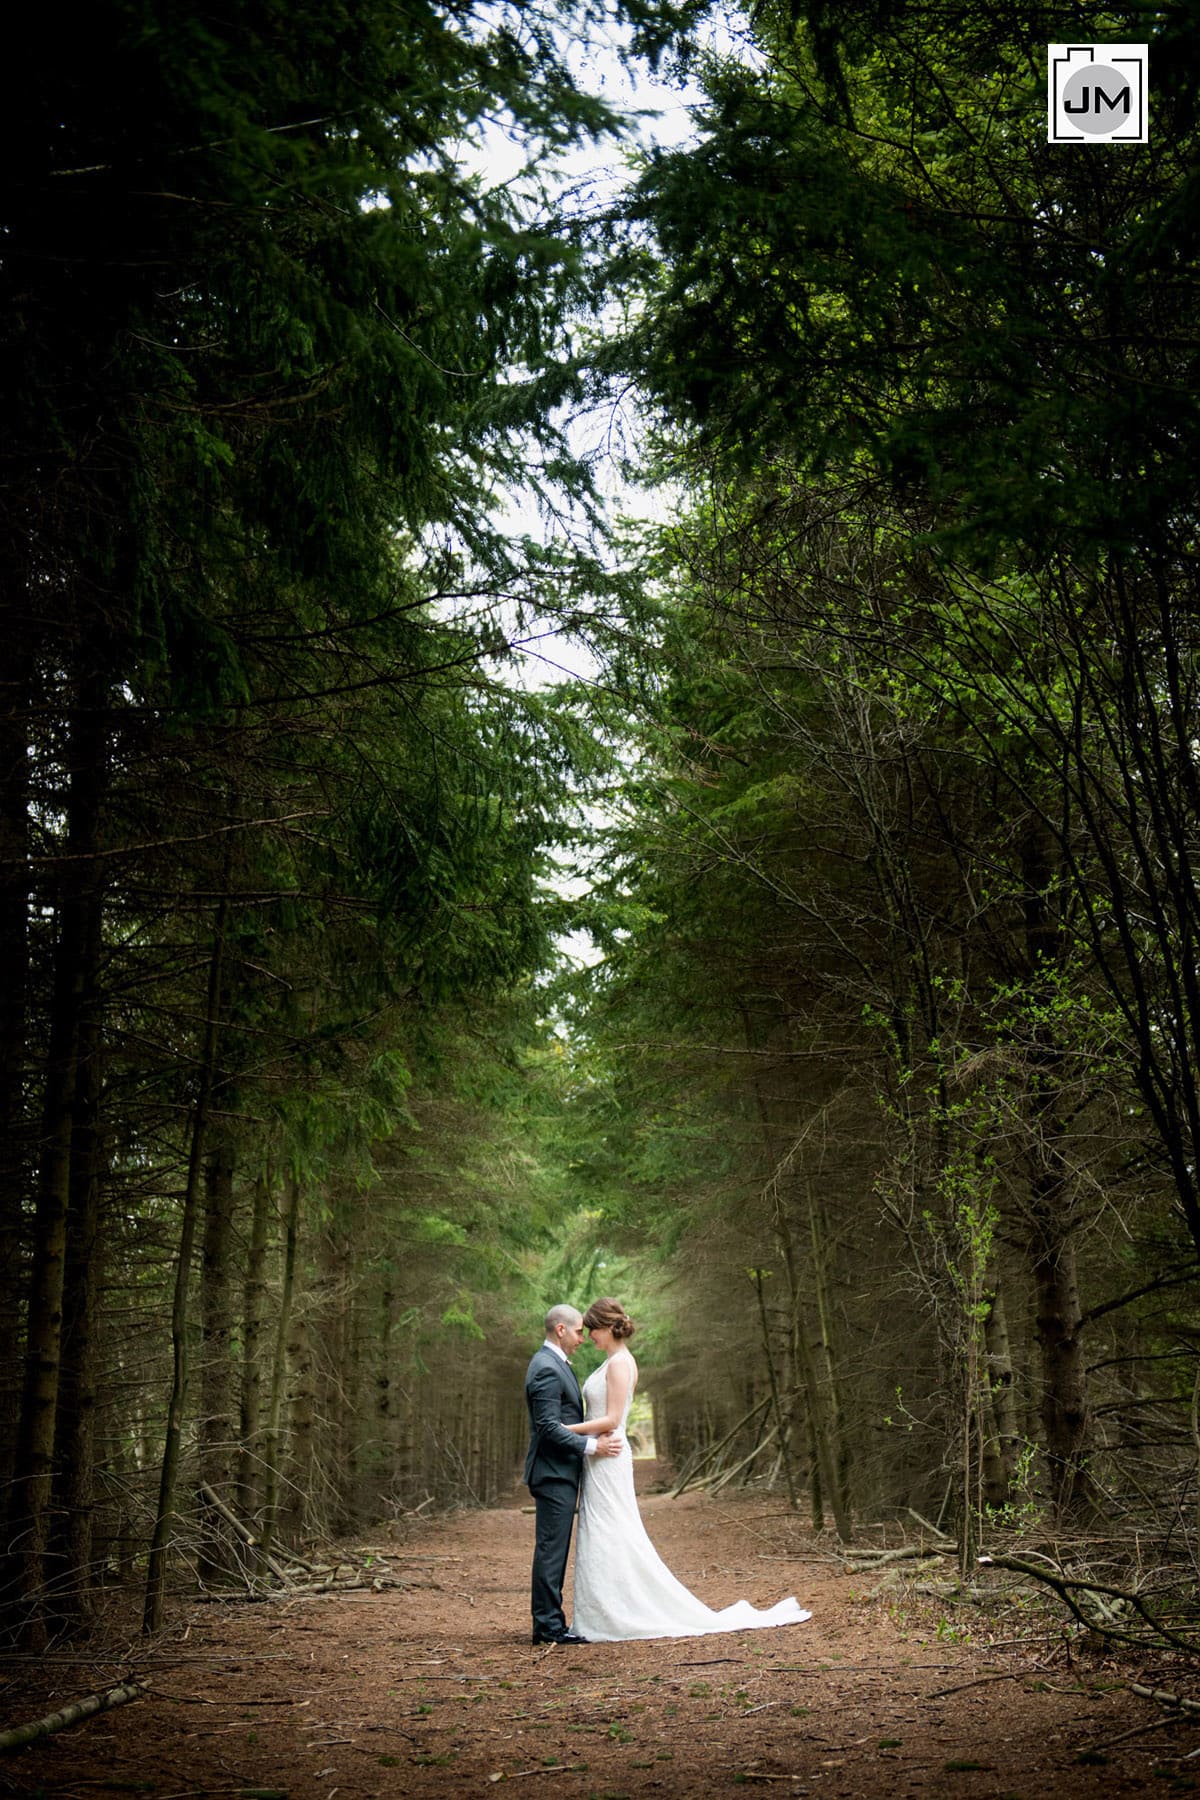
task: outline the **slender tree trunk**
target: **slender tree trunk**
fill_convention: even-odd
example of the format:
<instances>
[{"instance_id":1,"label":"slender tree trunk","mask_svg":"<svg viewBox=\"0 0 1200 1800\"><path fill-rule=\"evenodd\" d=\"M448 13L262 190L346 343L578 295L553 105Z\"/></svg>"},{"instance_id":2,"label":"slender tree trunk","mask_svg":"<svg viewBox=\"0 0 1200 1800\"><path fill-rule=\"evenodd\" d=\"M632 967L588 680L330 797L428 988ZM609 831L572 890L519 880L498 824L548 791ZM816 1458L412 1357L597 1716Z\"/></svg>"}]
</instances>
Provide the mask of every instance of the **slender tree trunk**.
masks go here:
<instances>
[{"instance_id":1,"label":"slender tree trunk","mask_svg":"<svg viewBox=\"0 0 1200 1800\"><path fill-rule=\"evenodd\" d=\"M819 1218L809 1185L810 1265L818 1324L816 1355L807 1337L807 1306L789 1213L783 1196L784 1179L796 1176L794 1148L781 1164L777 1162L776 1139L762 1082L756 1076L752 1086L768 1161L775 1169L769 1188L772 1194L772 1227L784 1264L790 1299L792 1377L797 1396L804 1395L810 1444L810 1503L814 1529L823 1529L825 1499L833 1510L838 1533L847 1542L852 1534L848 1493L849 1450L836 1375L827 1287L824 1218ZM791 1505L796 1508L795 1419L780 1420L779 1448ZM747 1047L754 1048L753 1021L744 1004L740 1009Z\"/></svg>"},{"instance_id":2,"label":"slender tree trunk","mask_svg":"<svg viewBox=\"0 0 1200 1800\"><path fill-rule=\"evenodd\" d=\"M378 1444L376 1484L370 1502L380 1516L387 1493L395 1491L398 1459L397 1396L392 1372L393 1338L396 1322L396 1301L394 1277L390 1265L385 1267L380 1297L378 1342L375 1353L374 1410L375 1434Z\"/></svg>"},{"instance_id":3,"label":"slender tree trunk","mask_svg":"<svg viewBox=\"0 0 1200 1800\"><path fill-rule=\"evenodd\" d=\"M1087 1383L1074 1243L1054 1238L1035 1246L1032 1271L1037 1295L1037 1334L1041 1357L1042 1387L1041 1425L1055 1507L1062 1513L1089 1511L1095 1500L1085 1461L1088 1439Z\"/></svg>"},{"instance_id":4,"label":"slender tree trunk","mask_svg":"<svg viewBox=\"0 0 1200 1800\"><path fill-rule=\"evenodd\" d=\"M181 1222L172 1307L172 1377L163 1450L157 1508L149 1555L142 1630L149 1634L161 1628L164 1611L167 1558L175 1515L175 1502L188 1380L188 1300L193 1261L208 1115L219 1041L219 1000L222 988L227 900L223 890L215 918L209 972L206 1011Z\"/></svg>"},{"instance_id":5,"label":"slender tree trunk","mask_svg":"<svg viewBox=\"0 0 1200 1800\"><path fill-rule=\"evenodd\" d=\"M844 1458L839 1431L840 1415L824 1307L823 1274L814 1256L813 1275L818 1292L818 1340L815 1350L809 1335L806 1300L799 1281L798 1261L786 1212L777 1194L774 1219L775 1231L782 1251L789 1284L792 1310L791 1346L798 1386L806 1405L811 1453L810 1476L810 1502L814 1529L823 1529L825 1502L832 1508L837 1532L844 1542L852 1541L852 1524L845 1484L841 1478ZM794 1480L788 1467L789 1452L781 1437L781 1446L790 1493L794 1492Z\"/></svg>"},{"instance_id":6,"label":"slender tree trunk","mask_svg":"<svg viewBox=\"0 0 1200 1800\"><path fill-rule=\"evenodd\" d=\"M237 1507L241 1517L251 1524L257 1517L263 1489L263 1461L262 1422L263 1356L266 1310L266 1260L271 1189L268 1176L264 1172L254 1183L250 1234L245 1271L243 1306L243 1330L237 1487Z\"/></svg>"},{"instance_id":7,"label":"slender tree trunk","mask_svg":"<svg viewBox=\"0 0 1200 1800\"><path fill-rule=\"evenodd\" d=\"M100 1222L104 1153L101 1121L103 1016L96 976L101 956L101 910L97 903L90 907L88 968L93 973L82 1001L64 1277L62 1355L56 1411L53 1558L55 1565L54 1617L70 1625L85 1623L93 1614L92 1537L95 1502L94 1479L96 1414L98 1395L97 1349L102 1253Z\"/></svg>"},{"instance_id":8,"label":"slender tree trunk","mask_svg":"<svg viewBox=\"0 0 1200 1800\"><path fill-rule=\"evenodd\" d=\"M821 1455L812 1422L809 1418L806 1422L808 1432L810 1465L809 1474L809 1499L812 1528L816 1532L824 1531L825 1525L824 1492L821 1477ZM798 1374L801 1368L798 1356Z\"/></svg>"},{"instance_id":9,"label":"slender tree trunk","mask_svg":"<svg viewBox=\"0 0 1200 1800\"><path fill-rule=\"evenodd\" d=\"M837 1475L837 1463L832 1424L823 1387L805 1324L802 1316L796 1338L801 1378L808 1409L815 1467L819 1476L820 1494L814 1496L814 1521L818 1513L823 1517L824 1503L828 1503L834 1515L834 1522L839 1538L848 1544L853 1538L852 1521L845 1507Z\"/></svg>"},{"instance_id":10,"label":"slender tree trunk","mask_svg":"<svg viewBox=\"0 0 1200 1800\"><path fill-rule=\"evenodd\" d=\"M1058 1072L1061 1052L1051 1039L1036 1044L1031 1060L1029 1107L1032 1130L1030 1205L1035 1224L1030 1250L1037 1305L1037 1333L1041 1356L1043 1441L1056 1508L1063 1513L1091 1510L1096 1497L1085 1466L1089 1431L1086 1376L1069 1178L1062 1161L1061 1085ZM1062 935L1054 899L1057 878L1054 843L1045 827L1031 824L1021 845L1026 945L1031 987L1037 992L1062 964Z\"/></svg>"},{"instance_id":11,"label":"slender tree trunk","mask_svg":"<svg viewBox=\"0 0 1200 1800\"><path fill-rule=\"evenodd\" d=\"M835 1351L832 1304L830 1299L829 1266L830 1235L826 1213L810 1179L806 1184L809 1210L812 1278L818 1333L815 1351L819 1374L828 1393L830 1424L833 1440L838 1509L848 1521L852 1516L850 1485L851 1459L850 1435L846 1425Z\"/></svg>"},{"instance_id":12,"label":"slender tree trunk","mask_svg":"<svg viewBox=\"0 0 1200 1800\"><path fill-rule=\"evenodd\" d=\"M61 1358L62 1316L81 1025L85 995L96 982L87 960L97 940L90 914L102 905L99 870L96 861L106 764L107 719L104 683L95 677L83 683L70 738L66 850L61 876L53 995L43 1096L43 1121L28 1307L25 1373L8 1528L12 1600L29 1648L44 1648L47 1627L42 1612L46 1555L50 1534L55 1429Z\"/></svg>"},{"instance_id":13,"label":"slender tree trunk","mask_svg":"<svg viewBox=\"0 0 1200 1800\"><path fill-rule=\"evenodd\" d=\"M260 1560L260 1569L265 1572L265 1560L276 1540L280 1503L281 1467L284 1459L280 1427L287 1361L287 1346L290 1333L301 1200L300 1185L294 1174L289 1177L287 1207L284 1222L283 1265L278 1318L274 1347L265 1436L266 1458Z\"/></svg>"},{"instance_id":14,"label":"slender tree trunk","mask_svg":"<svg viewBox=\"0 0 1200 1800\"><path fill-rule=\"evenodd\" d=\"M362 1298L351 1275L354 1256L354 1246L346 1240L346 1287L343 1311L344 1327L341 1340L345 1359L345 1404L339 1418L339 1462L344 1490L342 1505L344 1528L355 1530L363 1518L363 1400L366 1388L367 1357L362 1330Z\"/></svg>"},{"instance_id":15,"label":"slender tree trunk","mask_svg":"<svg viewBox=\"0 0 1200 1800\"><path fill-rule=\"evenodd\" d=\"M201 1265L201 1340L199 1457L201 1481L227 1500L234 1455L233 1411L234 1397L233 1366L230 1353L233 1326L232 1297L233 1196L235 1152L227 1131L221 1130L205 1161L205 1218ZM212 1578L221 1578L234 1566L234 1554L218 1516L209 1508L204 1516L201 1567Z\"/></svg>"},{"instance_id":16,"label":"slender tree trunk","mask_svg":"<svg viewBox=\"0 0 1200 1800\"><path fill-rule=\"evenodd\" d=\"M985 1465L985 1496L989 1505L1000 1507L1011 1498L1011 1485L1019 1456L1021 1437L1015 1397L1013 1365L1003 1290L998 1281L988 1298L984 1321L988 1379L993 1425Z\"/></svg>"},{"instance_id":17,"label":"slender tree trunk","mask_svg":"<svg viewBox=\"0 0 1200 1800\"><path fill-rule=\"evenodd\" d=\"M317 1276L311 1300L308 1358L312 1366L306 1381L298 1380L298 1393L302 1403L301 1419L311 1413L311 1421L303 1428L296 1449L307 1454L310 1471L320 1467L324 1478L325 1496L321 1527L335 1536L348 1528L353 1505L357 1432L358 1369L354 1349L354 1299L351 1276L352 1254L347 1209L339 1197L330 1202L328 1221L317 1239ZM305 1408L304 1387L311 1391ZM301 1484L307 1491L311 1476Z\"/></svg>"},{"instance_id":18,"label":"slender tree trunk","mask_svg":"<svg viewBox=\"0 0 1200 1800\"><path fill-rule=\"evenodd\" d=\"M0 970L0 1194L0 1493L8 1493L13 1474L21 1395L22 1271L26 1206L32 1192L33 1134L26 1104L28 1041L30 868L29 863L29 762L26 718L30 661L16 642L9 644L10 676L0 689Z\"/></svg>"},{"instance_id":19,"label":"slender tree trunk","mask_svg":"<svg viewBox=\"0 0 1200 1800\"><path fill-rule=\"evenodd\" d=\"M402 1392L398 1428L395 1486L398 1493L407 1498L413 1491L419 1471L416 1424L416 1406L411 1381L409 1387Z\"/></svg>"},{"instance_id":20,"label":"slender tree trunk","mask_svg":"<svg viewBox=\"0 0 1200 1800\"><path fill-rule=\"evenodd\" d=\"M978 1243L972 1232L960 1272L963 1285L961 1294L964 1340L961 1359L962 1405L960 1459L961 1474L958 1558L960 1577L964 1582L968 1579L977 1555L983 1502L984 1406L988 1399L984 1375L986 1364L982 1325L985 1273Z\"/></svg>"},{"instance_id":21,"label":"slender tree trunk","mask_svg":"<svg viewBox=\"0 0 1200 1800\"><path fill-rule=\"evenodd\" d=\"M790 1506L793 1511L799 1510L791 1461L786 1449L786 1438L789 1422L785 1418L771 1343L771 1337L765 1303L762 1269L754 1269L753 1276L755 1285L763 1344L773 1408L779 1433L779 1442Z\"/></svg>"},{"instance_id":22,"label":"slender tree trunk","mask_svg":"<svg viewBox=\"0 0 1200 1800\"><path fill-rule=\"evenodd\" d=\"M285 1534L296 1542L303 1537L308 1519L315 1516L315 1496L313 1492L315 1399L313 1381L312 1337L309 1320L303 1307L293 1306L287 1351L291 1377L289 1400L289 1438L288 1483L286 1499L282 1509Z\"/></svg>"}]
</instances>

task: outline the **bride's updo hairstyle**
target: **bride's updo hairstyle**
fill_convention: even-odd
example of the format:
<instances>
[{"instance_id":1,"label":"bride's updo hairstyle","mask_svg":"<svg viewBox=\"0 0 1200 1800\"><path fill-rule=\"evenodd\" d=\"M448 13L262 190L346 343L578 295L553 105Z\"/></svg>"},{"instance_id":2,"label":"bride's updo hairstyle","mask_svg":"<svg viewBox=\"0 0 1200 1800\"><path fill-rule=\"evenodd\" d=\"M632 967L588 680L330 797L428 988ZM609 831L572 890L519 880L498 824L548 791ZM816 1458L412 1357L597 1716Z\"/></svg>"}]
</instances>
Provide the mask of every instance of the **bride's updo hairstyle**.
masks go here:
<instances>
[{"instance_id":1,"label":"bride's updo hairstyle","mask_svg":"<svg viewBox=\"0 0 1200 1800\"><path fill-rule=\"evenodd\" d=\"M635 1324L628 1316L619 1302L611 1298L600 1298L592 1303L583 1317L583 1324L587 1329L604 1328L611 1330L614 1338L618 1340L626 1340L634 1334Z\"/></svg>"}]
</instances>

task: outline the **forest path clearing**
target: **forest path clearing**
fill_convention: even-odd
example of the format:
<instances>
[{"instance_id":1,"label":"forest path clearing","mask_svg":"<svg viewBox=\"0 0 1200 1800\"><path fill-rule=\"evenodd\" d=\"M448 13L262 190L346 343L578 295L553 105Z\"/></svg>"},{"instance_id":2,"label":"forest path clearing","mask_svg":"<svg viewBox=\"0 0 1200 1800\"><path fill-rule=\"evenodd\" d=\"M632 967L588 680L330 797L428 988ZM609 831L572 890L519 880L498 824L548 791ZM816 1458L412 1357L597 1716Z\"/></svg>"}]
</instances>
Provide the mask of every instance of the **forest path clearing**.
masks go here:
<instances>
[{"instance_id":1,"label":"forest path clearing","mask_svg":"<svg viewBox=\"0 0 1200 1800\"><path fill-rule=\"evenodd\" d=\"M534 1800L576 1800L769 1793L826 1796L922 1795L1051 1797L1200 1789L1183 1757L1200 1739L1200 1726L1167 1721L1110 1749L1105 1764L1080 1764L1078 1750L1153 1720L1153 1709L1117 1684L1131 1674L1092 1661L1068 1670L1060 1648L1046 1669L1035 1661L1052 1643L987 1647L986 1624L971 1607L953 1610L977 1642L939 1640L936 1613L861 1598L870 1581L841 1573L775 1499L650 1495L642 1501L648 1529L671 1568L713 1606L745 1596L761 1606L794 1592L815 1616L802 1626L684 1640L534 1650L528 1642L527 1586L533 1521L520 1505L423 1523L387 1551L404 1589L237 1605L175 1605L168 1631L139 1661L152 1695L66 1732L0 1763L0 1792L67 1800L139 1793L153 1800L256 1794L259 1800L336 1800L493 1793L511 1781ZM118 1675L46 1665L43 1712ZM26 1695L15 1710L9 1687L7 1717L30 1717Z\"/></svg>"}]
</instances>

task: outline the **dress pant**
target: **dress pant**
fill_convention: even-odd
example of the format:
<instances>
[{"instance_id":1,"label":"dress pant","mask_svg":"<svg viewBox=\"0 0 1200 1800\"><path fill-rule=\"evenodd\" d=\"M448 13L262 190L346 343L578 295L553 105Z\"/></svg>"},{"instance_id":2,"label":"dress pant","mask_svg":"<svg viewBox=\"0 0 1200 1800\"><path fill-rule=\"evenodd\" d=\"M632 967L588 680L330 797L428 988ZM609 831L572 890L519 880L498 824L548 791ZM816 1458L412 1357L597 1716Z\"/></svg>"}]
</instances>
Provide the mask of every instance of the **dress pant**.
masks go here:
<instances>
[{"instance_id":1,"label":"dress pant","mask_svg":"<svg viewBox=\"0 0 1200 1800\"><path fill-rule=\"evenodd\" d=\"M532 1491L535 1503L535 1544L531 1589L533 1630L535 1635L554 1635L567 1629L561 1598L578 1497L578 1484L568 1479L542 1478Z\"/></svg>"}]
</instances>

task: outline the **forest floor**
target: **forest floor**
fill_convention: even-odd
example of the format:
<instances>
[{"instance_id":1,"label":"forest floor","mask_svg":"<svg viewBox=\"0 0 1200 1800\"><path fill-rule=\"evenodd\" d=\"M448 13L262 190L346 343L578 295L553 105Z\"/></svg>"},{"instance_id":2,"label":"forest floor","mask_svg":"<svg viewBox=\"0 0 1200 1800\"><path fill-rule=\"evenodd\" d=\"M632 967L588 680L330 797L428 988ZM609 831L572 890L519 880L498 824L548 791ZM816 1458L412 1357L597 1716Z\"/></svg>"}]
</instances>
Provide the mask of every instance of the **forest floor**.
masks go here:
<instances>
[{"instance_id":1,"label":"forest floor","mask_svg":"<svg viewBox=\"0 0 1200 1800\"><path fill-rule=\"evenodd\" d=\"M563 1648L530 1647L526 1596L533 1523L519 1493L507 1508L413 1521L371 1540L378 1568L404 1580L400 1588L222 1604L176 1599L169 1629L150 1646L94 1648L86 1660L58 1652L35 1665L0 1662L6 1721L35 1718L131 1672L148 1684L149 1694L0 1760L0 1795L82 1800L139 1794L157 1800L239 1795L250 1800L329 1800L486 1794L508 1784L531 1800L611 1800L768 1792L829 1797L936 1795L1047 1798L1200 1790L1200 1719L1175 1716L1129 1691L1134 1679L1179 1691L1200 1681L1162 1659L1129 1661L1069 1640L1060 1615L1036 1600L994 1611L927 1598L903 1582L871 1597L880 1577L846 1573L831 1544L805 1531L774 1497L653 1494L653 1464L637 1469L647 1527L671 1568L713 1606L746 1596L761 1606L794 1592L815 1616L803 1625L705 1638Z\"/></svg>"}]
</instances>

